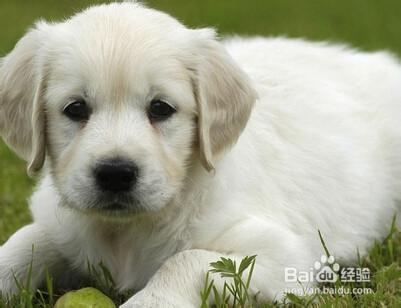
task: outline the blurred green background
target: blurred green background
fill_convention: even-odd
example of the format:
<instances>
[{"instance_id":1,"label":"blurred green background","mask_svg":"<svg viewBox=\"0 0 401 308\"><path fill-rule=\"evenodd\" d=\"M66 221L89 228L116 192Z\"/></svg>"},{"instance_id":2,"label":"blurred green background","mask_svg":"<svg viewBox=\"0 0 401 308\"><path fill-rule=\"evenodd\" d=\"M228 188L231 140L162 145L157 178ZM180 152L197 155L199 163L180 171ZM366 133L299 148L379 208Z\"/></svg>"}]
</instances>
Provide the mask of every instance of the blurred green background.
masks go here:
<instances>
[{"instance_id":1,"label":"blurred green background","mask_svg":"<svg viewBox=\"0 0 401 308\"><path fill-rule=\"evenodd\" d=\"M346 42L365 50L387 49L401 55L401 0L236 0L205 0L201 1L181 0L149 0L145 2L150 6L170 13L189 26L196 27L213 26L222 34L265 35L283 35L291 37L302 37L314 40L326 40ZM0 0L0 57L9 52L28 27L36 20L43 18L47 20L60 20L89 5L108 1L68 0ZM26 200L33 189L33 181L27 178L25 171L25 164L9 151L0 140L0 243L6 240L11 233L30 220Z\"/></svg>"}]
</instances>

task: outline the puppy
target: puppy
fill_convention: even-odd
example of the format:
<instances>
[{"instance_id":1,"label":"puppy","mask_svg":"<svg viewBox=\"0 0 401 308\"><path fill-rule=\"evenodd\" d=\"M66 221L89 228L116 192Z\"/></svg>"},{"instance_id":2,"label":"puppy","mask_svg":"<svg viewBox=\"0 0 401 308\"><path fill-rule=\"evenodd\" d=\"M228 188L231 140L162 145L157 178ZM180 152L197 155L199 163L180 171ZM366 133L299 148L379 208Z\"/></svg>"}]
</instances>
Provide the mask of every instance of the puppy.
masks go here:
<instances>
[{"instance_id":1,"label":"puppy","mask_svg":"<svg viewBox=\"0 0 401 308\"><path fill-rule=\"evenodd\" d=\"M87 274L87 265L102 262L111 272L120 290L132 289L138 291L123 307L197 307L200 302L200 292L210 263L226 256L238 261L247 255L258 255L250 291L262 300L279 299L288 289L302 289L299 283L285 280L285 267L308 271L324 252L317 233L319 229L332 253L341 264L354 264L358 252L364 256L375 239L386 236L392 218L399 210L397 203L401 196L401 67L395 58L385 52L365 53L342 47L296 40L255 38L218 41L212 29L190 30L171 17L137 3L124 2L92 7L61 23L37 23L0 62L0 132L6 143L28 162L28 174L41 173L39 185L30 201L34 222L15 233L0 249L0 290L6 295L17 291L13 276L24 279L33 254L32 288L37 288L44 280L46 268L58 280L78 281ZM214 276L219 288L223 282Z\"/></svg>"}]
</instances>

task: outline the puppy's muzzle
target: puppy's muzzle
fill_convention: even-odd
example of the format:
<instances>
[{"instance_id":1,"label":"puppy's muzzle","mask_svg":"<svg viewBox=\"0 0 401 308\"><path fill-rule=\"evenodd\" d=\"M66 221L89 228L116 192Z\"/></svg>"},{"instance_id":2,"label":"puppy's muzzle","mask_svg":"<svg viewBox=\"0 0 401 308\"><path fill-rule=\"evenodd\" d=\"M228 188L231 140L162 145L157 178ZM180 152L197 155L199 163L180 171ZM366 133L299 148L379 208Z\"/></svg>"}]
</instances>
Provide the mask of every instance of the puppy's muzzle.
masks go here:
<instances>
[{"instance_id":1,"label":"puppy's muzzle","mask_svg":"<svg viewBox=\"0 0 401 308\"><path fill-rule=\"evenodd\" d=\"M97 164L94 170L94 175L97 187L103 192L110 194L116 194L127 193L131 191L134 187L137 181L138 177L138 168L132 161L118 158L113 159L105 160Z\"/></svg>"}]
</instances>

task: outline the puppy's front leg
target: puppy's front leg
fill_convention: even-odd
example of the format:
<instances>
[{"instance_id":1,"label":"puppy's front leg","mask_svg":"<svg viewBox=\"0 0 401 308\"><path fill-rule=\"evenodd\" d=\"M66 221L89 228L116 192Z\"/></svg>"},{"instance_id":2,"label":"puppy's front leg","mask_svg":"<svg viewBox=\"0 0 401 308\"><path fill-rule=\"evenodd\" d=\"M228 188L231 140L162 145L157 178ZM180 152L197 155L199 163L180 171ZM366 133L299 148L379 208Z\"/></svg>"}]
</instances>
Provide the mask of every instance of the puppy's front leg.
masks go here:
<instances>
[{"instance_id":1,"label":"puppy's front leg","mask_svg":"<svg viewBox=\"0 0 401 308\"><path fill-rule=\"evenodd\" d=\"M16 293L18 289L15 282L15 278L25 284L30 265L32 261L32 275L30 283L31 288L35 289L44 281L46 268L52 268L60 259L51 241L39 225L35 224L31 224L24 227L17 231L4 245L0 247L0 292L4 295L8 295Z\"/></svg>"},{"instance_id":2,"label":"puppy's front leg","mask_svg":"<svg viewBox=\"0 0 401 308\"><path fill-rule=\"evenodd\" d=\"M220 253L205 250L195 249L181 252L175 255L165 262L161 268L156 273L144 289L136 294L120 308L186 308L199 307L201 303L200 293L204 286L206 273L210 268L210 263L217 261L222 257L228 257L234 260L239 264L242 258L234 255L224 255ZM266 282L266 277L261 277L266 272L262 265L255 264L254 273L256 280ZM221 291L224 283L224 282L218 274L212 276L216 287ZM250 295L255 296L260 292L257 284L250 285Z\"/></svg>"},{"instance_id":3,"label":"puppy's front leg","mask_svg":"<svg viewBox=\"0 0 401 308\"><path fill-rule=\"evenodd\" d=\"M155 308L159 307L172 308L184 308L199 307L200 301L200 292L203 286L206 273L209 268L209 263L218 260L222 255L218 253L204 250L195 249L181 252L168 259L155 274L144 289L136 294L123 305L119 308Z\"/></svg>"},{"instance_id":4,"label":"puppy's front leg","mask_svg":"<svg viewBox=\"0 0 401 308\"><path fill-rule=\"evenodd\" d=\"M132 297L127 303L121 307L126 308L150 308L165 307L184 308L199 307L201 302L200 293L204 285L206 272L210 269L210 263L217 261L222 257L232 258L238 265L245 255L239 251L245 252L249 255L256 254L257 258L250 287L250 296L258 295L258 299L262 302L283 296L286 289L296 290L302 292L303 288L308 286L302 286L297 282L286 282L285 277L285 267L290 266L302 270L308 269L314 260L308 246L298 235L274 222L266 223L256 219L251 219L239 224L217 242L217 247L225 247L225 251L231 251L239 253L225 254L207 250L197 249L189 250L178 253L167 260L155 274L144 289ZM221 290L224 282L217 273L213 277L216 287ZM242 241L239 234L244 234L244 230L252 235L252 241L248 240L242 236ZM232 238L239 239L232 242Z\"/></svg>"}]
</instances>

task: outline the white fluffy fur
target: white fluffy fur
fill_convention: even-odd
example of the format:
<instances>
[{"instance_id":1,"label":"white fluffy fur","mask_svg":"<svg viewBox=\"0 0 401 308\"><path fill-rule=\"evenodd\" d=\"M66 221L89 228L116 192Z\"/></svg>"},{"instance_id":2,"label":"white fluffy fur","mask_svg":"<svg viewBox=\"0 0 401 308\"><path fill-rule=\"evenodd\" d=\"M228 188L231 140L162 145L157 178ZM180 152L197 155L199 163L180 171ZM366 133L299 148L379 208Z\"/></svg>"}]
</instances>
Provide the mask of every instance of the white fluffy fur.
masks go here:
<instances>
[{"instance_id":1,"label":"white fluffy fur","mask_svg":"<svg viewBox=\"0 0 401 308\"><path fill-rule=\"evenodd\" d=\"M291 266L307 270L324 253L316 230L320 229L331 252L342 264L353 264L358 252L364 255L375 240L385 236L401 195L401 65L386 52L366 53L340 46L277 38L236 38L217 43L212 30L189 30L169 16L134 3L95 6L64 22L55 24L38 23L0 63L0 132L7 143L29 162L31 172L39 170L45 161L42 179L30 202L34 222L18 231L0 249L0 290L7 293L16 291L12 270L22 279L31 258L31 248L34 243L33 288L43 282L46 266L61 280L76 281L85 275L88 259L93 265L102 261L111 271L119 288L140 290L124 307L196 307L199 303L199 294L209 263L224 255L238 260L247 255L258 254L252 287L264 300L280 297L286 288L300 288L284 282L284 267ZM99 205L89 170L96 161L111 155L124 155L137 162L143 172L138 184L137 201L144 211L139 214L113 217L92 209ZM145 110L153 96L162 96L179 110L169 121L152 126L147 119ZM76 96L86 98L94 110L85 126L70 122L60 110Z\"/></svg>"}]
</instances>

